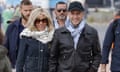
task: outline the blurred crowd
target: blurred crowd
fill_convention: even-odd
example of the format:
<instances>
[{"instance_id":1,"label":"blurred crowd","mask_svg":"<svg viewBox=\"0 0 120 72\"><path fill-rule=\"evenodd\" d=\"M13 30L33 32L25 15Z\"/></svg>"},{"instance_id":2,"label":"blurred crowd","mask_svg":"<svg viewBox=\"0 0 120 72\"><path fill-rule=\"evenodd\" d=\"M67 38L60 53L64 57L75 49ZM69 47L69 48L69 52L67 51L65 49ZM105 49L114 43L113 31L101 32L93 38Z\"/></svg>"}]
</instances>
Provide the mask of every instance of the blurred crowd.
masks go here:
<instances>
[{"instance_id":1,"label":"blurred crowd","mask_svg":"<svg viewBox=\"0 0 120 72\"><path fill-rule=\"evenodd\" d=\"M81 2L77 1L73 1L68 4L62 1L58 2L55 7L52 11L44 9L41 7L33 6L32 2L28 0L22 0L19 6L13 7L14 6L4 8L0 6L0 66L0 72L97 72L100 65L101 63L101 72L107 72L106 67L109 62L109 54L111 49L112 51L113 57L112 55L111 69L110 67L111 72L120 72L120 68L119 70L120 64L120 51L120 34L120 25L118 25L120 22L120 11L117 11L112 22L110 24L106 33L102 47L100 47L98 32L95 28L94 28L88 25L86 21L88 12L88 8L86 4L81 4Z\"/></svg>"}]
</instances>

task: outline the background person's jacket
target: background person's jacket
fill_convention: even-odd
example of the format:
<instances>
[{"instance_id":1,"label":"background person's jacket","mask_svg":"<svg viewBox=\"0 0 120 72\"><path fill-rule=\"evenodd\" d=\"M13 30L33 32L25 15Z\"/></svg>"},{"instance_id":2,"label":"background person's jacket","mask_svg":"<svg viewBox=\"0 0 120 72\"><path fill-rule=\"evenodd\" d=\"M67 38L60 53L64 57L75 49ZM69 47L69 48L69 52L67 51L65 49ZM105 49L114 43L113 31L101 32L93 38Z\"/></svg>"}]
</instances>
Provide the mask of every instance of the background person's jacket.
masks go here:
<instances>
[{"instance_id":1,"label":"background person's jacket","mask_svg":"<svg viewBox=\"0 0 120 72\"><path fill-rule=\"evenodd\" d=\"M15 68L16 62L18 51L19 47L18 49L19 45L18 41L19 39L19 26L21 23L21 19L19 19L15 21L8 26L5 36L5 40L4 45L8 50L8 56L10 59L11 64L12 62L12 68Z\"/></svg>"},{"instance_id":2,"label":"background person's jacket","mask_svg":"<svg viewBox=\"0 0 120 72\"><path fill-rule=\"evenodd\" d=\"M7 56L7 50L4 46L0 45L0 72L12 72L12 69L11 64Z\"/></svg>"},{"instance_id":3,"label":"background person's jacket","mask_svg":"<svg viewBox=\"0 0 120 72\"><path fill-rule=\"evenodd\" d=\"M100 63L104 64L108 64L109 62L109 55L111 50L112 50L112 54L111 58L112 56L111 61L111 71L120 71L120 19L116 19L116 22L113 21L109 26L106 32L106 33L103 44L102 53L102 62ZM111 48L112 43L114 43L114 48Z\"/></svg>"}]
</instances>

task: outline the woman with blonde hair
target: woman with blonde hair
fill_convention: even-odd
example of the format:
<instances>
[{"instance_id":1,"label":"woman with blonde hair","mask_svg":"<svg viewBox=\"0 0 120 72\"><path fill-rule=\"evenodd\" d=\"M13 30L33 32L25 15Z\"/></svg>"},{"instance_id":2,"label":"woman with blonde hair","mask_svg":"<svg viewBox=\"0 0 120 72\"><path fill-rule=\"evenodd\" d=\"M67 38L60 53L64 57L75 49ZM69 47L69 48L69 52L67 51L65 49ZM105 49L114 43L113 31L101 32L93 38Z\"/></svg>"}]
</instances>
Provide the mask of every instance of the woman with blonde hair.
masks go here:
<instances>
[{"instance_id":1,"label":"woman with blonde hair","mask_svg":"<svg viewBox=\"0 0 120 72\"><path fill-rule=\"evenodd\" d=\"M16 68L16 72L47 72L48 70L48 65L49 51L50 45L49 45L53 37L54 29L51 18L48 12L41 8L35 8L37 9L33 10L29 18L28 23L27 22L28 27L21 32L20 37L21 41L20 39L20 45L19 45L20 47L18 55Z\"/></svg>"}]
</instances>

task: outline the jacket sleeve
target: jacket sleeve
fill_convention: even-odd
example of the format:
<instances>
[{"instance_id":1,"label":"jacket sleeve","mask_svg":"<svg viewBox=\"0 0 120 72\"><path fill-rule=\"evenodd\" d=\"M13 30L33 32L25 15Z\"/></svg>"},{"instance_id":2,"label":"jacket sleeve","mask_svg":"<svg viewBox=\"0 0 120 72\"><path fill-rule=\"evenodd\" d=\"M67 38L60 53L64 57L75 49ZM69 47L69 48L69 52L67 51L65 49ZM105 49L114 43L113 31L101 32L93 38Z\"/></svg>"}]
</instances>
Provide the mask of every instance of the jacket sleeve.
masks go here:
<instances>
[{"instance_id":1,"label":"jacket sleeve","mask_svg":"<svg viewBox=\"0 0 120 72\"><path fill-rule=\"evenodd\" d=\"M23 72L23 68L24 66L26 57L27 49L26 39L24 38L22 38L21 40L20 38L20 42L18 55L16 65L16 72Z\"/></svg>"},{"instance_id":2,"label":"jacket sleeve","mask_svg":"<svg viewBox=\"0 0 120 72\"><path fill-rule=\"evenodd\" d=\"M49 66L49 72L56 72L57 71L58 59L59 55L58 57L59 52L59 48L58 44L59 46L58 42L59 44L58 39L58 35L56 30L53 38L52 45L50 49L50 53Z\"/></svg>"},{"instance_id":3,"label":"jacket sleeve","mask_svg":"<svg viewBox=\"0 0 120 72\"><path fill-rule=\"evenodd\" d=\"M111 23L108 28L106 32L103 44L102 53L102 59L101 63L104 64L108 64L109 60L109 54L111 47L113 41L114 43L114 34L113 29L114 23Z\"/></svg>"},{"instance_id":4,"label":"jacket sleeve","mask_svg":"<svg viewBox=\"0 0 120 72\"><path fill-rule=\"evenodd\" d=\"M5 63L5 67L4 72L12 72L12 69L11 64L7 56L5 58L6 62Z\"/></svg>"},{"instance_id":5,"label":"jacket sleeve","mask_svg":"<svg viewBox=\"0 0 120 72\"><path fill-rule=\"evenodd\" d=\"M95 37L93 39L94 43L93 41L92 54L93 60L92 58L93 61L92 62L91 71L93 68L93 72L97 72L98 68L100 64L101 58L101 50L100 46L99 39L97 31L95 32L93 33L95 33Z\"/></svg>"},{"instance_id":6,"label":"jacket sleeve","mask_svg":"<svg viewBox=\"0 0 120 72\"><path fill-rule=\"evenodd\" d=\"M4 41L4 45L8 50L8 56L9 54L9 35L11 28L11 26L9 25L6 31Z\"/></svg>"}]
</instances>

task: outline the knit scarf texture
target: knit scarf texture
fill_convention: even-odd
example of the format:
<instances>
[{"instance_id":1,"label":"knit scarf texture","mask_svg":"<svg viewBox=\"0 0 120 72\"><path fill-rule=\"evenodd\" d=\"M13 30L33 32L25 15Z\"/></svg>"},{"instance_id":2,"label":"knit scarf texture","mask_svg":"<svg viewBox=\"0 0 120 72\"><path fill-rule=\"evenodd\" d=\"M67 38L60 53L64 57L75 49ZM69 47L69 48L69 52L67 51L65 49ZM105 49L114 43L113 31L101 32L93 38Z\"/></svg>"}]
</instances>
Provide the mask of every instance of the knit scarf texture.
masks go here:
<instances>
[{"instance_id":1,"label":"knit scarf texture","mask_svg":"<svg viewBox=\"0 0 120 72\"><path fill-rule=\"evenodd\" d=\"M49 32L47 27L46 26L45 30L41 31L32 31L28 28L24 29L20 34L20 39L22 36L31 37L43 43L47 43L51 41L53 37L54 31L55 30L53 30Z\"/></svg>"}]
</instances>

